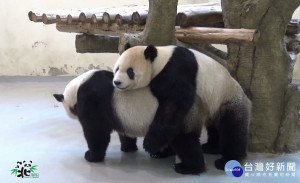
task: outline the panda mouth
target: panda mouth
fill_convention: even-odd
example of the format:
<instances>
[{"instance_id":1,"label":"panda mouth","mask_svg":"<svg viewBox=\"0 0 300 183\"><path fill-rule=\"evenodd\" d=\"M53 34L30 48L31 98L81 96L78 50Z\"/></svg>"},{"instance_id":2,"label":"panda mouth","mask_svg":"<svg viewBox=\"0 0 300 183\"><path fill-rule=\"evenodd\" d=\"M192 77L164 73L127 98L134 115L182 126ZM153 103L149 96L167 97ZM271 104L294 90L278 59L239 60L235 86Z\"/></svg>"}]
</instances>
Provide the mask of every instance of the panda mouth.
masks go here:
<instances>
[{"instance_id":1,"label":"panda mouth","mask_svg":"<svg viewBox=\"0 0 300 183\"><path fill-rule=\"evenodd\" d=\"M125 90L127 87L122 88L120 87L115 87L120 90Z\"/></svg>"}]
</instances>

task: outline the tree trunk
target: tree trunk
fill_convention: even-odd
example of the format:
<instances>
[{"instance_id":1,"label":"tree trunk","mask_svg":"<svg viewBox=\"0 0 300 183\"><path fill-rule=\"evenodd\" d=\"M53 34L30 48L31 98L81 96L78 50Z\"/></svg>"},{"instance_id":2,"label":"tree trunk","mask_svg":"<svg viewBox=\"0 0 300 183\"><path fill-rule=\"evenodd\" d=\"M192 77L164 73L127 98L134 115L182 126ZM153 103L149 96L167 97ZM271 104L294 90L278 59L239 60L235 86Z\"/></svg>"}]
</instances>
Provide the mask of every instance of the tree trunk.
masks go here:
<instances>
[{"instance_id":1,"label":"tree trunk","mask_svg":"<svg viewBox=\"0 0 300 183\"><path fill-rule=\"evenodd\" d=\"M293 87L293 92L289 91L291 81L289 77L291 59L286 50L284 40L284 35L288 24L294 11L300 4L300 0L288 0L284 1L280 0L268 0L254 1L248 0L244 1L234 0L222 0L223 17L226 28L241 28L258 29L260 32L260 38L255 46L244 46L228 45L228 54L229 62L235 70L234 75L243 88L245 92L252 101L253 105L252 112L252 121L250 127L249 146L249 150L259 152L273 152L294 151L299 147L290 144L295 144L295 138L286 137L289 135L294 135L296 128L291 128L291 126L297 126L299 107L299 102L289 102L291 98L299 100L299 97L291 97L291 95L299 96L299 92ZM292 115L289 109L294 108ZM291 133L287 132L281 133L289 129Z\"/></svg>"},{"instance_id":2,"label":"tree trunk","mask_svg":"<svg viewBox=\"0 0 300 183\"><path fill-rule=\"evenodd\" d=\"M174 33L175 29L175 24L177 9L178 0L149 0L149 11L148 16L146 22L145 28L142 33L136 34L125 34L120 37L119 49L120 54L124 49L124 45L129 42L132 45L144 45L148 44L159 45L167 45L175 43L175 37Z\"/></svg>"}]
</instances>

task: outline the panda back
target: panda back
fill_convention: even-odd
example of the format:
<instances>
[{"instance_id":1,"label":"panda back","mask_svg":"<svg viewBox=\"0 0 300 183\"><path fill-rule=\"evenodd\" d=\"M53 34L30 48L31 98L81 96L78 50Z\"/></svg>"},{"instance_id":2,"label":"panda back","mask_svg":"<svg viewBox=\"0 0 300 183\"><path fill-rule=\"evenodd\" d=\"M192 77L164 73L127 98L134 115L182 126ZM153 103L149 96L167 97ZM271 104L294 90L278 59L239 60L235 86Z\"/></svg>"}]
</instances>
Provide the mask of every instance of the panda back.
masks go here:
<instances>
[{"instance_id":1,"label":"panda back","mask_svg":"<svg viewBox=\"0 0 300 183\"><path fill-rule=\"evenodd\" d=\"M94 75L94 73L98 71L99 70L91 70L89 71L84 73L78 76L69 82L65 88L63 95L64 95L64 99L69 106L74 106L77 102L77 92L80 86L88 80Z\"/></svg>"},{"instance_id":2,"label":"panda back","mask_svg":"<svg viewBox=\"0 0 300 183\"><path fill-rule=\"evenodd\" d=\"M221 104L231 100L235 97L239 97L242 90L240 86L232 77L226 68L213 59L204 54L194 50L190 49L194 54L197 61L199 67L197 75L197 89L196 93L207 106L208 106L209 110L210 116L213 116L218 110Z\"/></svg>"}]
</instances>

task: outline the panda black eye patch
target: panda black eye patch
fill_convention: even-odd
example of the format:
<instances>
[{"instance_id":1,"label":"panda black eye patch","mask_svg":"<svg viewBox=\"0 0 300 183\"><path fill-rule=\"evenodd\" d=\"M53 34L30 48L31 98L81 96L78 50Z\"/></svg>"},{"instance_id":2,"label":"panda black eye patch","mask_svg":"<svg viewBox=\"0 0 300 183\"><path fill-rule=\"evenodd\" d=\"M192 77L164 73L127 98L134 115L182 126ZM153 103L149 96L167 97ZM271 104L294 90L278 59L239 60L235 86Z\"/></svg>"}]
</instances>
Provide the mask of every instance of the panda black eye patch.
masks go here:
<instances>
[{"instance_id":1,"label":"panda black eye patch","mask_svg":"<svg viewBox=\"0 0 300 183\"><path fill-rule=\"evenodd\" d=\"M135 73L134 73L132 68L128 68L127 71L128 76L132 81L134 79Z\"/></svg>"}]
</instances>

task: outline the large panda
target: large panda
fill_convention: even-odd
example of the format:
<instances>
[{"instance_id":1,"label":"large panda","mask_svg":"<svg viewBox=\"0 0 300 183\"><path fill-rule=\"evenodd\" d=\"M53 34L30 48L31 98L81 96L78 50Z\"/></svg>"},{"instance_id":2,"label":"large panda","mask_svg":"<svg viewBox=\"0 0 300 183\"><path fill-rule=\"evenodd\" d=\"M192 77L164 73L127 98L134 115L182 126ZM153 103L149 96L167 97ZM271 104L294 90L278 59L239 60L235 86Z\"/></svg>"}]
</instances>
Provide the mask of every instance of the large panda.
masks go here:
<instances>
[{"instance_id":1,"label":"large panda","mask_svg":"<svg viewBox=\"0 0 300 183\"><path fill-rule=\"evenodd\" d=\"M108 71L92 70L81 75L69 82L62 94L53 94L57 101L62 102L67 114L72 118L79 120L83 128L84 135L86 139L89 149L85 154L85 160L92 162L104 161L105 152L109 143L111 131L115 130L119 133L121 144L121 150L127 152L137 150L136 141L136 137L141 137L145 136L158 108L158 101L152 94L148 86L135 90L126 92L122 92L115 90L112 84L113 77L113 73ZM165 146L163 151L150 154L153 157L162 158L175 153L182 162L175 164L175 171L184 174L197 174L203 172L205 168L202 150L199 140L199 136L205 119L206 112L201 113L202 101L197 96L184 121L181 132L176 135L173 141ZM173 133L171 129L166 133Z\"/></svg>"},{"instance_id":2,"label":"large panda","mask_svg":"<svg viewBox=\"0 0 300 183\"><path fill-rule=\"evenodd\" d=\"M222 157L214 162L217 169L224 169L224 165L230 160L236 160L241 161L246 157L247 147L248 126L250 121L251 103L238 83L223 66L211 58L195 50L176 46L168 46L156 47L151 45L147 46L139 46L131 47L127 44L126 49L115 63L113 84L118 90L123 91L133 90L149 86L154 96L158 99L159 105L157 112L144 139L144 146L145 150L151 153L156 152L163 146L169 143L179 131L184 117L192 105L196 95L203 101L204 107L199 111L207 111L206 115L208 115L207 125L210 125L208 132L209 140L207 145L203 147L206 152L216 153L220 152ZM175 131L166 135L165 131L169 131L171 129ZM208 124L210 120L212 125Z\"/></svg>"}]
</instances>

